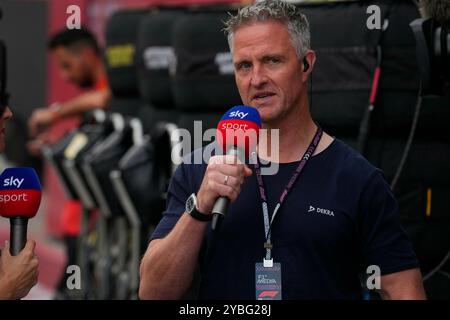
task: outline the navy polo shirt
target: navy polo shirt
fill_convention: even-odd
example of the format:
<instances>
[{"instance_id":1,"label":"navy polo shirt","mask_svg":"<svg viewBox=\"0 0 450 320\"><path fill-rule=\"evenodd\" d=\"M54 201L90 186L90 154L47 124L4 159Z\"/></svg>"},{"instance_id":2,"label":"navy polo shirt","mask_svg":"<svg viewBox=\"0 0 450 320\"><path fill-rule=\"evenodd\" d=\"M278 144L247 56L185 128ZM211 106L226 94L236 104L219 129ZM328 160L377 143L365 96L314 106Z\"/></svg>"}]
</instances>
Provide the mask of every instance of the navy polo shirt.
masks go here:
<instances>
[{"instance_id":1,"label":"navy polo shirt","mask_svg":"<svg viewBox=\"0 0 450 320\"><path fill-rule=\"evenodd\" d=\"M359 276L370 265L379 265L382 275L418 267L418 262L411 245L400 223L397 203L380 170L372 166L361 155L336 138L330 146L310 159L277 214L272 226L273 260L282 264L282 299L361 299L361 288ZM246 178L239 197L229 208L228 213L216 235L212 237L211 227L207 228L199 259L201 279L199 299L255 299L255 262L262 262L265 255L263 214L254 167L250 166L254 174ZM181 164L174 174L168 190L167 207L162 219L150 239L162 238L169 233L185 210L185 202L189 195L198 191L206 169L207 164ZM277 175L263 175L269 204L271 214L281 194L299 162L280 164ZM193 153L203 152L200 148Z\"/></svg>"}]
</instances>

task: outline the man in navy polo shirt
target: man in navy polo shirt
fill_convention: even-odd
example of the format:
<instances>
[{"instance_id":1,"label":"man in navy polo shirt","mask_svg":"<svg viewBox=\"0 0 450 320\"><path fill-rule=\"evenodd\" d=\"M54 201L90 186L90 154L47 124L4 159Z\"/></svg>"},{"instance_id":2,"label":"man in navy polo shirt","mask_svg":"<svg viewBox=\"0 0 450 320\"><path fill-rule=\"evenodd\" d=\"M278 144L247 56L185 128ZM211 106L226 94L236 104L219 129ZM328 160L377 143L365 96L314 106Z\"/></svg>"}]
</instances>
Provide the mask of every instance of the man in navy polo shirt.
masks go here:
<instances>
[{"instance_id":1,"label":"man in navy polo shirt","mask_svg":"<svg viewBox=\"0 0 450 320\"><path fill-rule=\"evenodd\" d=\"M371 265L378 267L381 274L381 296L386 299L425 299L418 262L410 243L400 225L397 203L380 171L341 141L333 138L321 130L311 118L307 93L307 81L316 61L315 53L310 48L309 26L305 16L294 6L280 1L267 0L245 7L227 22L226 29L235 67L235 78L243 103L258 110L265 130L279 129L279 169L276 174L261 176L261 165L229 164L235 156L212 156L205 164L191 164L191 160L179 166L173 177L168 191L167 208L161 221L154 233L141 265L140 299L180 299L191 284L197 265L200 273L199 299L361 299L361 287L358 275ZM214 203L220 195L232 200L227 215L217 232L211 232L210 222ZM268 153L261 144L258 149L259 158ZM203 150L196 150L189 160L198 159L194 154Z\"/></svg>"}]
</instances>

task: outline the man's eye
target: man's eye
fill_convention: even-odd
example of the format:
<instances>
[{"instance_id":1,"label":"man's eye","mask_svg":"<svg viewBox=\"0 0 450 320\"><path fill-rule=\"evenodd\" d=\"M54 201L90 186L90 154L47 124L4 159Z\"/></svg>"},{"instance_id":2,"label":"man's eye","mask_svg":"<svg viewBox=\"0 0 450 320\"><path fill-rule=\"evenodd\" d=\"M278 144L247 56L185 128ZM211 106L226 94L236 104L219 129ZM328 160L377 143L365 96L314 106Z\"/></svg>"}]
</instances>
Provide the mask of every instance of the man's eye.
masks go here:
<instances>
[{"instance_id":1,"label":"man's eye","mask_svg":"<svg viewBox=\"0 0 450 320\"><path fill-rule=\"evenodd\" d=\"M250 68L251 66L251 64L246 62L241 62L243 63L238 64L238 70L246 70Z\"/></svg>"},{"instance_id":2,"label":"man's eye","mask_svg":"<svg viewBox=\"0 0 450 320\"><path fill-rule=\"evenodd\" d=\"M281 62L280 59L276 58L273 58L269 59L269 62L273 64L277 64Z\"/></svg>"}]
</instances>

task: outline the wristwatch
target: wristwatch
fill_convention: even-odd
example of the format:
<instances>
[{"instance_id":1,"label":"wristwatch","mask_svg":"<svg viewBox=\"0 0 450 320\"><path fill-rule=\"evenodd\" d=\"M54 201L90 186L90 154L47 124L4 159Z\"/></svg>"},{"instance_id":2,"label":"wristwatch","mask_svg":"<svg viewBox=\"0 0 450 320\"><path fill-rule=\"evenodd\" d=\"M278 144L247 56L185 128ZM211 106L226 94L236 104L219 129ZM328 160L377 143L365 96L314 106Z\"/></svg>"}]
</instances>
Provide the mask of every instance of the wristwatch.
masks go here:
<instances>
[{"instance_id":1,"label":"wristwatch","mask_svg":"<svg viewBox=\"0 0 450 320\"><path fill-rule=\"evenodd\" d=\"M195 194L196 193L192 193L187 200L185 206L186 213L188 214L196 220L206 222L212 220L213 215L209 214L205 214L198 211L197 206L197 198Z\"/></svg>"}]
</instances>

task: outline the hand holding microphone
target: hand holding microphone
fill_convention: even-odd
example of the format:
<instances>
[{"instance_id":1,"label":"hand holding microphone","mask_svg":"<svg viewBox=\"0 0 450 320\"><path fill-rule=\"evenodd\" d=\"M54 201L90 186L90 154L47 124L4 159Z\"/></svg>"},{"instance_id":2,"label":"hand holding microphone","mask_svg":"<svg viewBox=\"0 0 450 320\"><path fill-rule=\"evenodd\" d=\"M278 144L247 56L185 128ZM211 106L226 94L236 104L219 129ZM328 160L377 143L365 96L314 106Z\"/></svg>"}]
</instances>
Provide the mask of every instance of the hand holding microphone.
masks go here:
<instances>
[{"instance_id":1,"label":"hand holding microphone","mask_svg":"<svg viewBox=\"0 0 450 320\"><path fill-rule=\"evenodd\" d=\"M213 230L215 230L220 219L225 217L229 203L235 201L238 196L245 177L250 176L253 172L244 164L251 152L256 149L261 121L258 111L254 108L246 106L236 106L226 112L220 121L217 128L216 141L226 155L221 156L217 155L210 159L205 175L197 196L198 202L198 208L200 212L214 215L212 225Z\"/></svg>"},{"instance_id":2,"label":"hand holding microphone","mask_svg":"<svg viewBox=\"0 0 450 320\"><path fill-rule=\"evenodd\" d=\"M240 192L240 188L243 182L245 177L252 175L252 170L238 160L237 156L231 155L224 155L222 156L215 156L211 157L206 170L204 178L197 195L198 201L198 208L200 212L207 214L213 214L213 208L218 198L223 197L232 202L237 198Z\"/></svg>"},{"instance_id":3,"label":"hand holding microphone","mask_svg":"<svg viewBox=\"0 0 450 320\"><path fill-rule=\"evenodd\" d=\"M28 240L23 250L16 256L12 256L10 253L9 243L6 243L2 251L0 258L0 300L4 300L9 299L13 300L22 298L27 295L32 287L37 283L38 277L38 260L34 253L35 243L33 240Z\"/></svg>"},{"instance_id":4,"label":"hand holding microphone","mask_svg":"<svg viewBox=\"0 0 450 320\"><path fill-rule=\"evenodd\" d=\"M2 216L10 219L10 251L12 255L16 255L24 248L26 241L28 220L36 215L40 205L41 197L41 187L35 170L31 168L7 168L0 176L0 213Z\"/></svg>"},{"instance_id":5,"label":"hand holding microphone","mask_svg":"<svg viewBox=\"0 0 450 320\"><path fill-rule=\"evenodd\" d=\"M28 220L36 215L41 201L41 187L36 172L31 168L7 168L0 176L0 213L2 216L10 219L10 242L6 244L2 251L0 259L0 299L19 299L26 295L37 282L38 274L38 261L34 253L35 246L35 242L31 240L27 241L27 228Z\"/></svg>"}]
</instances>

